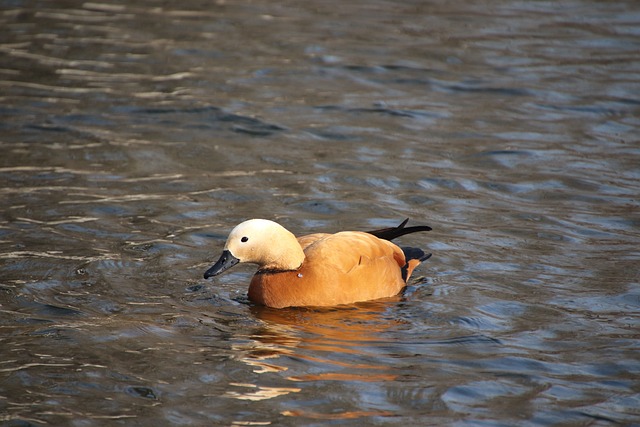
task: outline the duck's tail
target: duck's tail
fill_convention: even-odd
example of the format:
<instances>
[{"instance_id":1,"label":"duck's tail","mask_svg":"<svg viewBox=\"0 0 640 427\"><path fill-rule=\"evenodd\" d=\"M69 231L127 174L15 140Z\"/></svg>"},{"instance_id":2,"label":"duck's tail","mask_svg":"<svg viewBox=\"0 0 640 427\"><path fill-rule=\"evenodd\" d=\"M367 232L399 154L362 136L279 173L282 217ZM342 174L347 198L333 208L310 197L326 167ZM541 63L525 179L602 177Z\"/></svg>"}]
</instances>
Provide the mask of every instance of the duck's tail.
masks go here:
<instances>
[{"instance_id":1,"label":"duck's tail","mask_svg":"<svg viewBox=\"0 0 640 427\"><path fill-rule=\"evenodd\" d=\"M392 240L398 237L415 232L428 231L433 230L428 226L419 226L405 227L409 219L407 217L399 226L370 231L368 233L385 240ZM409 247L402 247L406 262L405 266L401 268L402 274L402 279L406 282L415 268L422 262L430 258L432 254L425 253L422 249Z\"/></svg>"},{"instance_id":2,"label":"duck's tail","mask_svg":"<svg viewBox=\"0 0 640 427\"><path fill-rule=\"evenodd\" d=\"M422 262L430 258L433 255L430 253L425 253L422 249L410 247L401 247L402 250L405 256L406 264L401 269L403 279L406 283L415 268Z\"/></svg>"},{"instance_id":3,"label":"duck's tail","mask_svg":"<svg viewBox=\"0 0 640 427\"><path fill-rule=\"evenodd\" d=\"M425 231L430 231L433 229L428 226L417 226L405 227L409 219L410 218L406 218L400 225L396 227L383 228L378 230L368 231L368 233L373 235L381 239L388 240L392 240L398 237L408 234L416 232Z\"/></svg>"}]
</instances>

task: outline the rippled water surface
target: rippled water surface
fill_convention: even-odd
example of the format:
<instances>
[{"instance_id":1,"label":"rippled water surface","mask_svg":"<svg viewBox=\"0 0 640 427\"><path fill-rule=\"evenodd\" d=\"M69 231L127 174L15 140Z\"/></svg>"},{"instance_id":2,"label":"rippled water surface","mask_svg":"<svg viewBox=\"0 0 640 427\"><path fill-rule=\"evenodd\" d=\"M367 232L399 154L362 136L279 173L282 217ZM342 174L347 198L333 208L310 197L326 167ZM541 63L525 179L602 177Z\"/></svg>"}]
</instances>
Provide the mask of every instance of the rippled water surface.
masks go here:
<instances>
[{"instance_id":1,"label":"rippled water surface","mask_svg":"<svg viewBox=\"0 0 640 427\"><path fill-rule=\"evenodd\" d=\"M57 2L0 0L0 421L6 426L197 425L314 425L599 426L640 424L640 9L635 1L356 2L231 1ZM238 267L208 282L201 275L216 259L232 226L250 217L274 218L299 235L313 231L366 230L395 225L406 217L435 230L398 239L433 253L433 258L419 267L406 293L398 298L330 309L267 309L251 305L245 296L253 267Z\"/></svg>"}]
</instances>

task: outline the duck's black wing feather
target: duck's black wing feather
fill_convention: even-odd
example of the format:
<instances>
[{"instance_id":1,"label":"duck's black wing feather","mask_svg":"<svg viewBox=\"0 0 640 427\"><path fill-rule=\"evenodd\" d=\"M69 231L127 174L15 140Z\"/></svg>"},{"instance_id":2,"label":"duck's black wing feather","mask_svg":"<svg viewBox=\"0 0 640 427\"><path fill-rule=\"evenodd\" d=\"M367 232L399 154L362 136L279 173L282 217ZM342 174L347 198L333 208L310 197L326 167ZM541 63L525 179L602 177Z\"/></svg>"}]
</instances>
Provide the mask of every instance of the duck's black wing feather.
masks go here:
<instances>
[{"instance_id":1,"label":"duck's black wing feather","mask_svg":"<svg viewBox=\"0 0 640 427\"><path fill-rule=\"evenodd\" d=\"M428 226L417 226L405 227L409 219L410 218L406 218L400 225L396 227L383 228L378 230L368 231L368 233L373 235L381 239L388 240L392 240L396 238L407 234L424 231L430 231L433 229Z\"/></svg>"}]
</instances>

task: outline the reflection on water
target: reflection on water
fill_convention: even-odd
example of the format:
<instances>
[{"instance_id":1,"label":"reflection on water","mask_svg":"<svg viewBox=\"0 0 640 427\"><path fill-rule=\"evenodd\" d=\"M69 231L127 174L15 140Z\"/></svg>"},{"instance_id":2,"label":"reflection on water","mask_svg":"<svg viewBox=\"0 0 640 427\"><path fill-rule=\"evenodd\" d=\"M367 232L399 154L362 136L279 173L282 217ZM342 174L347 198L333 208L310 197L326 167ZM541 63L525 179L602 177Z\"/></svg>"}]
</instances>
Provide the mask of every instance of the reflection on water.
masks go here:
<instances>
[{"instance_id":1,"label":"reflection on water","mask_svg":"<svg viewBox=\"0 0 640 427\"><path fill-rule=\"evenodd\" d=\"M408 425L631 425L640 419L640 334L639 168L640 16L633 2L570 1L563 4L503 1L491 5L444 2L182 2L108 3L67 1L48 3L0 1L0 395L0 422L10 425L293 425L318 423ZM274 310L251 306L245 297L252 268L240 268L209 283L200 276L219 251L230 228L249 217L273 218L297 233L386 227L406 218L435 227L429 236L404 236L400 242L434 252L403 297L339 308Z\"/></svg>"},{"instance_id":2,"label":"reflection on water","mask_svg":"<svg viewBox=\"0 0 640 427\"><path fill-rule=\"evenodd\" d=\"M247 353L240 360L255 368L254 372L260 374L276 372L287 372L282 376L293 383L314 384L321 382L353 383L358 388L368 383L372 384L396 380L398 376L391 366L383 364L384 348L390 344L394 320L385 314L389 302L372 302L346 307L323 309L291 309L279 310L254 306L250 312L263 322L262 327L251 335L248 342L234 348ZM377 416L393 416L393 412L384 410L353 410L318 412L301 405L294 409L281 410L281 415L317 419L352 419ZM235 398L253 400L267 399L291 392L301 392L302 388L289 387L262 389L256 392L230 394ZM261 387L252 384L244 387ZM385 332L390 336L385 339Z\"/></svg>"},{"instance_id":3,"label":"reflection on water","mask_svg":"<svg viewBox=\"0 0 640 427\"><path fill-rule=\"evenodd\" d=\"M366 350L369 345L374 350L385 344L382 334L393 326L394 319L382 317L386 304L371 303L371 308L361 305L352 308L322 309L304 309L276 310L259 307L252 310L253 314L258 318L265 321L265 331L253 336L261 345L276 344L280 347L288 347L311 352L310 356L295 355L311 362L322 360L325 364L338 366L340 372L330 372L288 377L291 381L307 381L327 379L338 379L363 381L394 380L392 375L375 373L387 370L378 364L354 363L351 355L357 356L360 361L372 352ZM334 354L347 358L343 361L320 358L322 354L329 355ZM292 340L291 336L298 337L297 341ZM363 370L364 374L358 374L359 370Z\"/></svg>"}]
</instances>

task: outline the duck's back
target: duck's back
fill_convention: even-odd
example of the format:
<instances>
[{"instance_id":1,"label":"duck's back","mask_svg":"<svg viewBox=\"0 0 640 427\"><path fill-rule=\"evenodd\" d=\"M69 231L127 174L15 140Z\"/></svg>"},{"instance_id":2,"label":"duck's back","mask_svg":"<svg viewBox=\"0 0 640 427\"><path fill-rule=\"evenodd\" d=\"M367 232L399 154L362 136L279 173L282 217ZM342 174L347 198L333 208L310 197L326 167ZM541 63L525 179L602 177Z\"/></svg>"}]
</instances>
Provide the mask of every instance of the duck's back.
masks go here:
<instances>
[{"instance_id":1,"label":"duck's back","mask_svg":"<svg viewBox=\"0 0 640 427\"><path fill-rule=\"evenodd\" d=\"M298 239L305 252L305 260L300 269L294 271L276 272L259 272L253 277L249 290L249 298L254 302L274 307L301 306L328 306L389 297L398 294L405 286L401 270L406 262L402 250L394 244L367 233L350 231L333 234L316 234L302 237Z\"/></svg>"}]
</instances>

